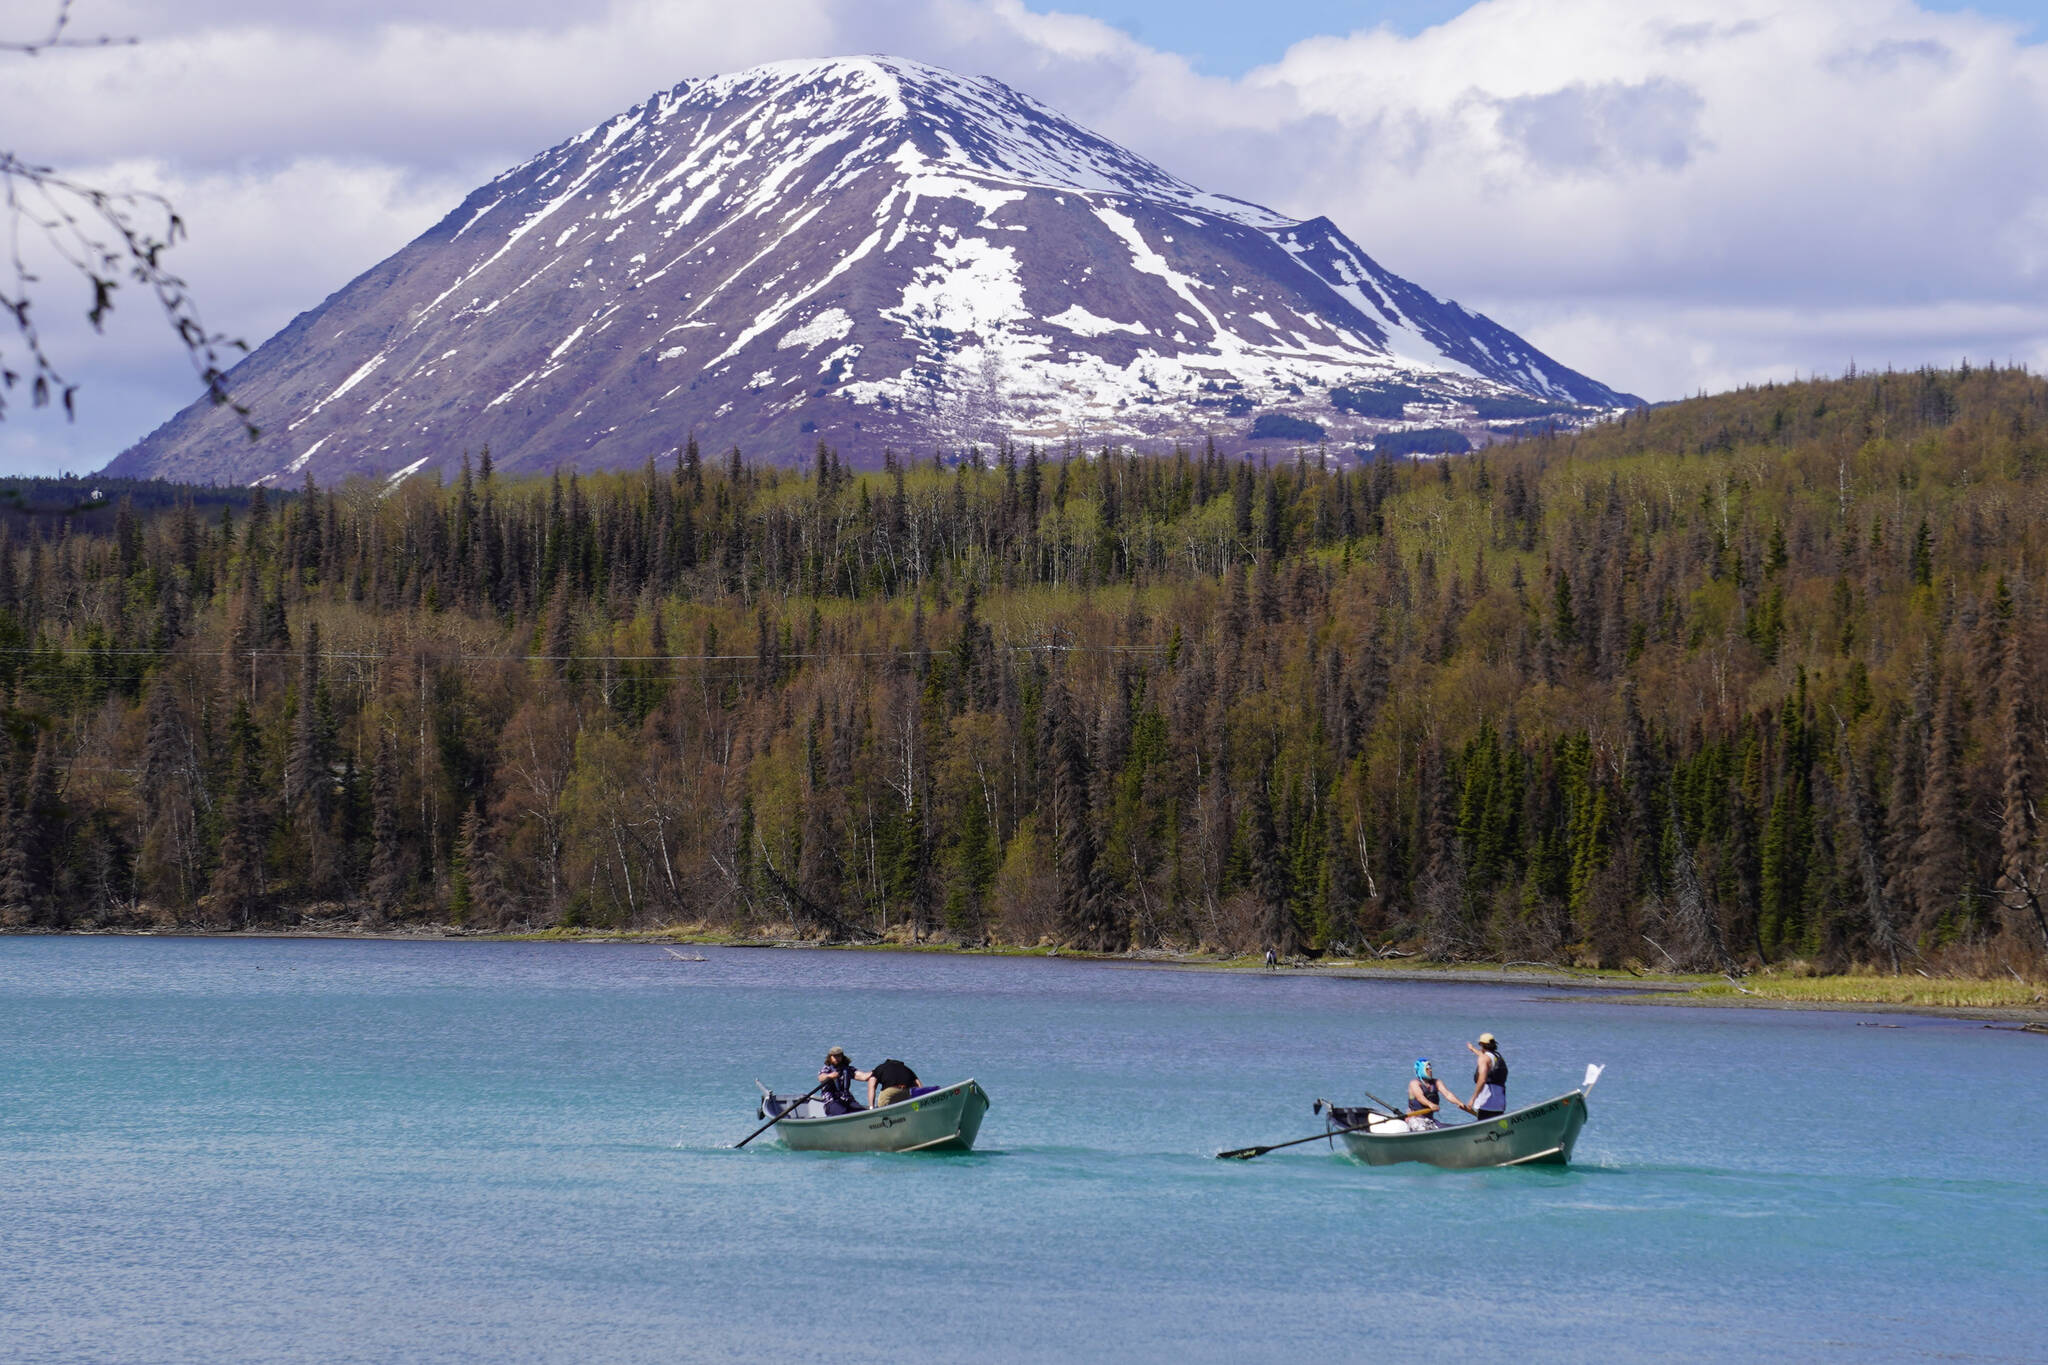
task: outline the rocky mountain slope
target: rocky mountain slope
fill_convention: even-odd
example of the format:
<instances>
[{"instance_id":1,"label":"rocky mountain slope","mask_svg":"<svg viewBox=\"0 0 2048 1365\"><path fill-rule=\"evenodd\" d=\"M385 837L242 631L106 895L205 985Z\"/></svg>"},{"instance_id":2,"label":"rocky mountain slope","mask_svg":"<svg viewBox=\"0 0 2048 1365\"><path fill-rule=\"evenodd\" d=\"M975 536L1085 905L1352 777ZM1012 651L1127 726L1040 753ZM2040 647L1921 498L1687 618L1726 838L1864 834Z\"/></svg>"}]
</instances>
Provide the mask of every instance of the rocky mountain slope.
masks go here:
<instances>
[{"instance_id":1,"label":"rocky mountain slope","mask_svg":"<svg viewBox=\"0 0 2048 1365\"><path fill-rule=\"evenodd\" d=\"M893 58L785 62L683 84L500 175L418 239L297 319L233 370L231 383L265 430L253 443L223 413L195 404L115 460L109 472L231 482L390 477L453 464L488 443L501 469L628 466L673 449L692 430L709 449L739 446L756 458L798 460L822 437L855 461L998 440L1150 443L1208 433L1235 444L1269 432L1357 445L1390 428L1527 415L1546 403L1605 409L1634 401L1560 364L1496 324L1384 270L1324 218L1301 221L1190 185L1002 84Z\"/></svg>"}]
</instances>

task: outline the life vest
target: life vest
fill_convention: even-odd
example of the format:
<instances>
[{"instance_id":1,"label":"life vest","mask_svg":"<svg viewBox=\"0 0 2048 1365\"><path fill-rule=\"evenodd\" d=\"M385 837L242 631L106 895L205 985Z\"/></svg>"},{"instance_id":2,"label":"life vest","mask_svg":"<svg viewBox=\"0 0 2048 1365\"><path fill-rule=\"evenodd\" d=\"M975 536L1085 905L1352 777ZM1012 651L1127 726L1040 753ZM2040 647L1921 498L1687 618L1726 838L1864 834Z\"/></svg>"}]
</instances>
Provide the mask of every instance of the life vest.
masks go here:
<instances>
[{"instance_id":1,"label":"life vest","mask_svg":"<svg viewBox=\"0 0 2048 1365\"><path fill-rule=\"evenodd\" d=\"M1505 1087L1508 1076L1508 1065L1498 1052L1487 1051L1485 1077L1475 1108L1477 1113L1488 1114L1504 1111L1506 1107Z\"/></svg>"},{"instance_id":2,"label":"life vest","mask_svg":"<svg viewBox=\"0 0 2048 1365\"><path fill-rule=\"evenodd\" d=\"M844 1105L851 1106L853 1102L851 1087L853 1068L850 1062L842 1066L833 1068L834 1075L827 1081L824 1094L828 1103L836 1101Z\"/></svg>"}]
</instances>

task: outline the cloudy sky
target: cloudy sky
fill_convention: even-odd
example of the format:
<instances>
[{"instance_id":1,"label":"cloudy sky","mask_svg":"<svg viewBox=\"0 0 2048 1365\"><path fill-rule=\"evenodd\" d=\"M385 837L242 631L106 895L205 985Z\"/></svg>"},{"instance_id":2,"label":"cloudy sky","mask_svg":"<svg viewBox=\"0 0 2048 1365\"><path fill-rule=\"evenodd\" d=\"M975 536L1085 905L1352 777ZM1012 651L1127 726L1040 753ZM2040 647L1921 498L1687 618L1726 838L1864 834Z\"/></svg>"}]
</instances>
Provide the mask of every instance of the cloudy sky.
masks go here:
<instances>
[{"instance_id":1,"label":"cloudy sky","mask_svg":"<svg viewBox=\"0 0 2048 1365\"><path fill-rule=\"evenodd\" d=\"M256 343L415 236L496 172L683 79L782 57L888 52L1000 77L1197 183L1307 217L1324 213L1388 267L1494 317L1576 368L1653 400L1812 371L1977 359L2048 361L2048 0L1483 0L1281 0L659 0L178 0L75 0L73 32L136 37L134 46L0 57L0 122L17 154L92 181L166 193L191 229L174 256L214 327ZM76 422L13 401L0 425L0 471L92 470L197 395L189 363L142 298L125 298L102 338L84 328L85 291L51 271L36 298L49 348L81 390ZM9 0L6 37L31 37L55 0ZM12 330L0 332L0 361L20 363Z\"/></svg>"}]
</instances>

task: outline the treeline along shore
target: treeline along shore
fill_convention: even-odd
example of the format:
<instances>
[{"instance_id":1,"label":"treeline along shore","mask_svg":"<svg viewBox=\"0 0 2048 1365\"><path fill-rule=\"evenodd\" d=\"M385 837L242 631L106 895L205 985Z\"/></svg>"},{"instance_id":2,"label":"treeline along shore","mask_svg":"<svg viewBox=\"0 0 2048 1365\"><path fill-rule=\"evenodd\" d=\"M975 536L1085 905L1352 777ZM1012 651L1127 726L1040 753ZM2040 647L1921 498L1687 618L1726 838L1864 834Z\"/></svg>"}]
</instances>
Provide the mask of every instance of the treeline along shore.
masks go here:
<instances>
[{"instance_id":1,"label":"treeline along shore","mask_svg":"<svg viewBox=\"0 0 2048 1365\"><path fill-rule=\"evenodd\" d=\"M852 473L827 449L796 471L687 447L636 472L507 479L483 452L456 477L291 492L16 481L0 489L0 918L16 929L442 924L484 930L678 925L839 938L1425 957L1732 971L1797 959L1817 968L2039 976L2046 944L2042 655L2048 636L2048 385L2016 369L1959 369L1764 386L1637 412L1595 428L1414 464L1303 450L1247 461L1199 444L1167 456L1000 448Z\"/></svg>"}]
</instances>

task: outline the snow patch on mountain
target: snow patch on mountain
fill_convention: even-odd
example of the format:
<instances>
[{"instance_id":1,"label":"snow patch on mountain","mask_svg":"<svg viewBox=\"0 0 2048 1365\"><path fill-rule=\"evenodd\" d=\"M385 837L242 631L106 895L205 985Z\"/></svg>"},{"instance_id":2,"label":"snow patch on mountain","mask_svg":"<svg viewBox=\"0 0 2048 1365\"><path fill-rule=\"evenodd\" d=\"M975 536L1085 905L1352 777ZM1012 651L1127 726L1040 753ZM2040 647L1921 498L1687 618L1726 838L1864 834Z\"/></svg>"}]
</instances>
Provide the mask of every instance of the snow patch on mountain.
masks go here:
<instances>
[{"instance_id":1,"label":"snow patch on mountain","mask_svg":"<svg viewBox=\"0 0 2048 1365\"><path fill-rule=\"evenodd\" d=\"M1360 446L1389 423L1332 392L1396 384L1423 391L1439 421L1462 421L1470 398L1517 394L1603 409L1629 400L1540 354L1514 334L1383 269L1325 219L1299 220L1191 185L999 82L887 57L785 62L678 85L496 176L423 236L302 317L238 366L231 379L273 435L236 444L226 418L199 404L117 460L117 471L275 479L444 467L487 443L501 469L637 464L688 434L769 457L796 457L823 436L850 457L1002 439L1154 442L1206 432L1241 441L1257 412L1290 412Z\"/></svg>"},{"instance_id":2,"label":"snow patch on mountain","mask_svg":"<svg viewBox=\"0 0 2048 1365\"><path fill-rule=\"evenodd\" d=\"M803 324L790 330L777 343L778 350L801 347L807 350L827 342L841 340L851 332L853 325L851 317L842 308L834 307L822 311Z\"/></svg>"},{"instance_id":3,"label":"snow patch on mountain","mask_svg":"<svg viewBox=\"0 0 2048 1365\"><path fill-rule=\"evenodd\" d=\"M1123 323L1099 316L1090 312L1077 303L1070 306L1062 312L1043 319L1048 324L1087 337L1101 336L1113 333L1128 333L1140 336L1148 335L1149 329L1141 322Z\"/></svg>"}]
</instances>

